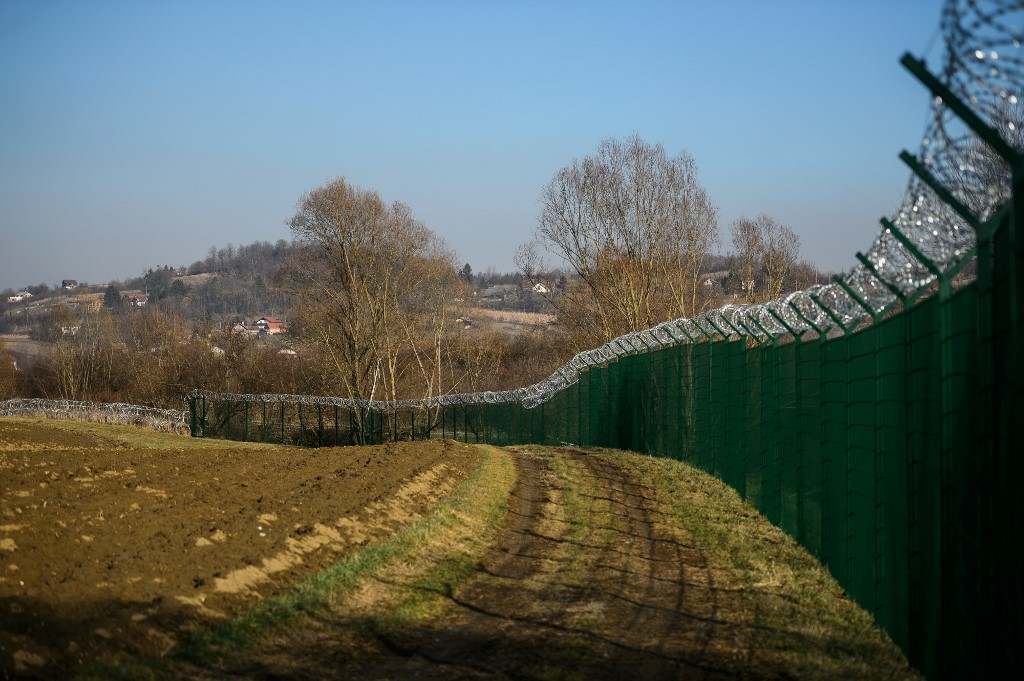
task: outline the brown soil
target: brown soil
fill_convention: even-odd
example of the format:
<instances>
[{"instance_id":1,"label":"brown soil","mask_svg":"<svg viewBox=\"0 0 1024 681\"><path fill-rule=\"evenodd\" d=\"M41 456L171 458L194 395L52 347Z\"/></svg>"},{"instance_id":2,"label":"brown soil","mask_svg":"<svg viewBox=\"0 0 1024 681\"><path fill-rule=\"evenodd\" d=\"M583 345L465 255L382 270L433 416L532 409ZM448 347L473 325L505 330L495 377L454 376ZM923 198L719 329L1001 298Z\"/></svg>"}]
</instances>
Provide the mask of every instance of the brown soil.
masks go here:
<instances>
[{"instance_id":1,"label":"brown soil","mask_svg":"<svg viewBox=\"0 0 1024 681\"><path fill-rule=\"evenodd\" d=\"M479 455L469 446L439 441L315 450L205 442L123 429L124 436L110 437L96 427L27 419L1 419L0 424L0 675L61 676L85 661L113 660L118 653L158 657L173 648L184 632L239 613L261 599L416 518L463 479Z\"/></svg>"}]
</instances>

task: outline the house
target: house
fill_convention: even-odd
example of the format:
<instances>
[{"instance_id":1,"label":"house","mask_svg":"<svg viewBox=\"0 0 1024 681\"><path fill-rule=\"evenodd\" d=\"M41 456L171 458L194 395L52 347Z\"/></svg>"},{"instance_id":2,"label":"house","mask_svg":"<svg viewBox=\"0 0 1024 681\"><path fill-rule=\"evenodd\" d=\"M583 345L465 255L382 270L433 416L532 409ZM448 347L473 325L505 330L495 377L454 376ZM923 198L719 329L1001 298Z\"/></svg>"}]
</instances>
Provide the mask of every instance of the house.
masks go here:
<instances>
[{"instance_id":1,"label":"house","mask_svg":"<svg viewBox=\"0 0 1024 681\"><path fill-rule=\"evenodd\" d=\"M61 287L66 290L72 290L78 287L78 283L77 280L69 279L64 279L62 282Z\"/></svg>"},{"instance_id":2,"label":"house","mask_svg":"<svg viewBox=\"0 0 1024 681\"><path fill-rule=\"evenodd\" d=\"M17 303L32 297L31 293L27 291L21 291L8 297L8 303Z\"/></svg>"},{"instance_id":3,"label":"house","mask_svg":"<svg viewBox=\"0 0 1024 681\"><path fill-rule=\"evenodd\" d=\"M147 293L135 290L131 291L121 291L121 301L125 306L133 308L140 308L145 306L148 302L149 297Z\"/></svg>"},{"instance_id":4,"label":"house","mask_svg":"<svg viewBox=\"0 0 1024 681\"><path fill-rule=\"evenodd\" d=\"M268 317L263 317L256 321L255 325L260 332L270 335L288 333L288 326L285 321L275 317Z\"/></svg>"},{"instance_id":5,"label":"house","mask_svg":"<svg viewBox=\"0 0 1024 681\"><path fill-rule=\"evenodd\" d=\"M547 295L550 291L549 287L542 283L538 282L533 285L532 289L533 293L541 295Z\"/></svg>"}]
</instances>

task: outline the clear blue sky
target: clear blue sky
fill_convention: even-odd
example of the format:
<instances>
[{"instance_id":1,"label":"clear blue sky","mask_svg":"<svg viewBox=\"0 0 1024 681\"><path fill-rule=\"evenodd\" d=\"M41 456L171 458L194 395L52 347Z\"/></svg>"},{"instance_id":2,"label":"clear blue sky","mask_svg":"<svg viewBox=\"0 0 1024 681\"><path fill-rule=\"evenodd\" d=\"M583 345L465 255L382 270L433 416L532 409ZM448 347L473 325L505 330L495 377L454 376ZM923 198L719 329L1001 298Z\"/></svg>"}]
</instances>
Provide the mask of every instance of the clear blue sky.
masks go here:
<instances>
[{"instance_id":1,"label":"clear blue sky","mask_svg":"<svg viewBox=\"0 0 1024 681\"><path fill-rule=\"evenodd\" d=\"M854 251L869 245L879 217L896 207L908 174L895 157L901 147L916 147L925 120L927 95L896 63L903 50L936 52L940 1L872 1L647 3L403 2L61 2L0 0L0 288L70 277L94 282L139 273L149 265L190 263L212 246L289 237L285 224L302 192L338 175L407 204L477 270L511 268L513 251L535 228L540 188L560 166L593 150L601 138L632 134L693 154L724 229L739 215L766 212L787 222L802 237L805 255L827 269L852 265Z\"/></svg>"}]
</instances>

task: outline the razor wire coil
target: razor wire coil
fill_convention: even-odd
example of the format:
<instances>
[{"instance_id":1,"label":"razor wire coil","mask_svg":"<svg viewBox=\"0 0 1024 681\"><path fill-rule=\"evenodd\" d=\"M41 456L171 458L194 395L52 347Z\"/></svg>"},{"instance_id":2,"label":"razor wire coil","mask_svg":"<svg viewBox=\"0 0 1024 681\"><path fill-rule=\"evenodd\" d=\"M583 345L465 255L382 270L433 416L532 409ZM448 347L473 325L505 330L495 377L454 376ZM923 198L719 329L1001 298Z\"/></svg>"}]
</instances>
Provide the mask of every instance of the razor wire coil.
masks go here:
<instances>
[{"instance_id":1,"label":"razor wire coil","mask_svg":"<svg viewBox=\"0 0 1024 681\"><path fill-rule=\"evenodd\" d=\"M52 417L69 419L85 415L102 417L104 421L113 423L162 425L176 430L187 425L187 411L164 409L125 403L100 403L96 402L35 398L16 398L0 402L0 416L24 416L41 415Z\"/></svg>"}]
</instances>

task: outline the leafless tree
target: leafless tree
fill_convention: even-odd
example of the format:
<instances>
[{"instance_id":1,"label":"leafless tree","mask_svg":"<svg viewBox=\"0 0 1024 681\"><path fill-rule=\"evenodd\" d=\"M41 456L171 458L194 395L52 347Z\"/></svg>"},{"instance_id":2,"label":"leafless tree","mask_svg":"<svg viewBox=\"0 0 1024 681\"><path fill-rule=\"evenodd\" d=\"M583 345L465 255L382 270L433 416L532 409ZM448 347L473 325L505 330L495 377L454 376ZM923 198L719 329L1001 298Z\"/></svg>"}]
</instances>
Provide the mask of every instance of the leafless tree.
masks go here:
<instances>
[{"instance_id":1,"label":"leafless tree","mask_svg":"<svg viewBox=\"0 0 1024 681\"><path fill-rule=\"evenodd\" d=\"M742 290L747 302L763 302L779 297L799 257L799 238L792 230L770 217L762 214L752 219L742 218L732 224L732 239L736 254Z\"/></svg>"},{"instance_id":2,"label":"leafless tree","mask_svg":"<svg viewBox=\"0 0 1024 681\"><path fill-rule=\"evenodd\" d=\"M735 251L738 273L742 294L748 301L753 299L762 256L764 248L759 222L755 219L741 218L733 223L731 229L733 246Z\"/></svg>"},{"instance_id":3,"label":"leafless tree","mask_svg":"<svg viewBox=\"0 0 1024 681\"><path fill-rule=\"evenodd\" d=\"M372 399L395 399L407 396L405 386L418 382L417 396L440 394L445 388L440 360L457 280L453 256L433 233L414 218L409 208L401 203L386 204L376 193L353 187L341 178L304 194L289 224L303 247L290 268L290 284L299 302L296 312L310 339L329 361L339 392L347 396ZM428 349L422 344L425 336L431 339ZM418 373L422 380L414 381L412 373Z\"/></svg>"},{"instance_id":4,"label":"leafless tree","mask_svg":"<svg viewBox=\"0 0 1024 681\"><path fill-rule=\"evenodd\" d=\"M696 162L686 153L669 158L661 145L651 145L635 136L622 140L609 139L601 143L594 154L577 160L558 171L542 192L542 209L534 242L519 250L518 266L528 276L539 268L541 248L565 263L576 276L554 303L577 345L589 345L628 331L642 329L667 316L691 314L701 306L700 268L717 238L716 210L697 179Z\"/></svg>"},{"instance_id":5,"label":"leafless tree","mask_svg":"<svg viewBox=\"0 0 1024 681\"><path fill-rule=\"evenodd\" d=\"M74 319L74 326L63 327L70 331L55 342L49 352L49 360L55 373L57 394L60 398L73 400L86 399L93 395L97 384L108 384L110 376L115 369L115 348L117 335L114 323L109 314L99 314L86 319Z\"/></svg>"}]
</instances>

